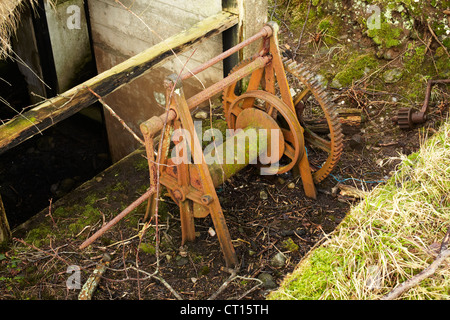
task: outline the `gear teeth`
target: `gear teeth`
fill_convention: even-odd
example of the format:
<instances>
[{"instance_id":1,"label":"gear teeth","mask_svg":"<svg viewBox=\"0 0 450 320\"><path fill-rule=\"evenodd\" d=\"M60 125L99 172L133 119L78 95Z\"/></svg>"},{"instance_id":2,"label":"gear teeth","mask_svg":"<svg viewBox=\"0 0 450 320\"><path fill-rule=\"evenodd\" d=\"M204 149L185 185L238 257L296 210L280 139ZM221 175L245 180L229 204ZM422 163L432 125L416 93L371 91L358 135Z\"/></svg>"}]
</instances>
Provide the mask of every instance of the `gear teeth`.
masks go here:
<instances>
[{"instance_id":1,"label":"gear teeth","mask_svg":"<svg viewBox=\"0 0 450 320\"><path fill-rule=\"evenodd\" d=\"M284 64L286 71L291 73L295 77L299 79L302 83L310 89L320 104L325 115L331 132L333 133L331 137L331 149L324 165L320 169L313 173L314 182L318 183L324 180L332 171L340 160L340 157L344 147L343 141L344 137L342 130L341 122L340 122L335 104L327 92L321 80L311 73L306 65L303 63L298 64L293 68L294 64L288 60Z\"/></svg>"},{"instance_id":2,"label":"gear teeth","mask_svg":"<svg viewBox=\"0 0 450 320\"><path fill-rule=\"evenodd\" d=\"M296 64L297 63L293 62L288 66L290 70L291 69L294 69L296 65Z\"/></svg>"}]
</instances>

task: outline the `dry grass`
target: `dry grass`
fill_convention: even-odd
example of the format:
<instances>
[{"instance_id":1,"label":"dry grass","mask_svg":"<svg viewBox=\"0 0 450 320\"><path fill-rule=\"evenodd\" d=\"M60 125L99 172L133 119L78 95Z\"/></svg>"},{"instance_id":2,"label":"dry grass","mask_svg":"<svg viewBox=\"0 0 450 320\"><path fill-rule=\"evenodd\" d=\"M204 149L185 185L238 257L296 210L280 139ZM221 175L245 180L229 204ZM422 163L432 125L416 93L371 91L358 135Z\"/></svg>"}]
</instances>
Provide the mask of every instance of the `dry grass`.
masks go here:
<instances>
[{"instance_id":1,"label":"dry grass","mask_svg":"<svg viewBox=\"0 0 450 320\"><path fill-rule=\"evenodd\" d=\"M27 3L34 4L34 0L29 1L19 0L1 0L0 5L0 59L5 59L11 51L11 44L10 40L11 36L15 34L17 28L20 20L20 13L22 9Z\"/></svg>"},{"instance_id":2,"label":"dry grass","mask_svg":"<svg viewBox=\"0 0 450 320\"><path fill-rule=\"evenodd\" d=\"M442 240L450 225L450 125L448 121L435 136L423 143L420 151L407 157L401 155L402 163L398 170L388 182L372 191L366 199L351 209L348 216L324 244L313 251L300 263L296 271L286 278L280 289L270 295L270 299L379 299L401 283L422 271L434 260ZM399 299L450 299L450 259L446 260L433 275L403 294Z\"/></svg>"}]
</instances>

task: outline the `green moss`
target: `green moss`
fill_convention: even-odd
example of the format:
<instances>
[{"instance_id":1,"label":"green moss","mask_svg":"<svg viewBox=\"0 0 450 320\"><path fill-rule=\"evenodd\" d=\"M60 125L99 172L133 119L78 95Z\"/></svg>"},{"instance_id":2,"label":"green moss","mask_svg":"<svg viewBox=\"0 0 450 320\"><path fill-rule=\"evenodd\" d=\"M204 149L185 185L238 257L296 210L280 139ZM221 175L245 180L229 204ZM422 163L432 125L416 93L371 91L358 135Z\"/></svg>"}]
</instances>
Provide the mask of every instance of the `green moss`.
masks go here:
<instances>
[{"instance_id":1,"label":"green moss","mask_svg":"<svg viewBox=\"0 0 450 320\"><path fill-rule=\"evenodd\" d=\"M439 47L436 53L436 56L438 56L438 51L440 48L443 54L435 59L436 68L441 78L449 78L450 76L450 62L449 58L444 51L442 47Z\"/></svg>"},{"instance_id":2,"label":"green moss","mask_svg":"<svg viewBox=\"0 0 450 320\"><path fill-rule=\"evenodd\" d=\"M81 223L77 222L74 223L70 224L69 224L67 228L70 233L70 234L75 235L79 233L84 227Z\"/></svg>"},{"instance_id":3,"label":"green moss","mask_svg":"<svg viewBox=\"0 0 450 320\"><path fill-rule=\"evenodd\" d=\"M317 26L317 32L319 32L323 35L322 38L324 42L328 45L332 45L336 44L341 33L342 22L334 16L328 16L320 20L320 21Z\"/></svg>"},{"instance_id":4,"label":"green moss","mask_svg":"<svg viewBox=\"0 0 450 320\"><path fill-rule=\"evenodd\" d=\"M143 158L138 159L133 165L137 172L138 171L148 171L148 162L146 158L142 157Z\"/></svg>"},{"instance_id":5,"label":"green moss","mask_svg":"<svg viewBox=\"0 0 450 320\"><path fill-rule=\"evenodd\" d=\"M442 42L444 46L448 49L450 49L450 37L446 37L448 38L445 38Z\"/></svg>"},{"instance_id":6,"label":"green moss","mask_svg":"<svg viewBox=\"0 0 450 320\"><path fill-rule=\"evenodd\" d=\"M63 207L58 207L52 214L54 218L64 218L69 216L70 212L70 211Z\"/></svg>"},{"instance_id":7,"label":"green moss","mask_svg":"<svg viewBox=\"0 0 450 320\"><path fill-rule=\"evenodd\" d=\"M141 243L139 247L140 251L141 251L148 254L154 255L156 253L156 249L154 245L149 243L143 243L145 242Z\"/></svg>"},{"instance_id":8,"label":"green moss","mask_svg":"<svg viewBox=\"0 0 450 320\"><path fill-rule=\"evenodd\" d=\"M210 270L210 267L206 265L202 267L199 272L199 276L205 275L209 274Z\"/></svg>"},{"instance_id":9,"label":"green moss","mask_svg":"<svg viewBox=\"0 0 450 320\"><path fill-rule=\"evenodd\" d=\"M121 192L126 191L127 186L128 188L129 182L127 181L117 182L114 186L111 187L112 191Z\"/></svg>"},{"instance_id":10,"label":"green moss","mask_svg":"<svg viewBox=\"0 0 450 320\"><path fill-rule=\"evenodd\" d=\"M345 86L351 85L353 81L359 80L361 78L367 73L376 68L379 64L377 59L371 55L366 55L358 56L350 60L347 65L344 66L342 71L336 74L334 79L339 82L340 85Z\"/></svg>"},{"instance_id":11,"label":"green moss","mask_svg":"<svg viewBox=\"0 0 450 320\"><path fill-rule=\"evenodd\" d=\"M283 248L291 252L298 251L299 247L292 239L293 238L289 238L286 240L284 240L282 244Z\"/></svg>"},{"instance_id":12,"label":"green moss","mask_svg":"<svg viewBox=\"0 0 450 320\"><path fill-rule=\"evenodd\" d=\"M315 251L309 262L307 267L301 270L302 276L294 279L285 290L287 292L298 299L307 299L316 300L320 299L323 292L328 287L328 279L335 271L333 267L336 257L333 252L324 248L317 248ZM279 296L275 293L268 298L271 299L278 299L283 297Z\"/></svg>"},{"instance_id":13,"label":"green moss","mask_svg":"<svg viewBox=\"0 0 450 320\"><path fill-rule=\"evenodd\" d=\"M30 230L27 234L25 238L25 242L30 243L36 246L36 247L40 247L45 245L49 243L49 240L48 235L52 234L52 229L48 226L43 224L37 228Z\"/></svg>"},{"instance_id":14,"label":"green moss","mask_svg":"<svg viewBox=\"0 0 450 320\"><path fill-rule=\"evenodd\" d=\"M382 48L389 48L397 46L401 44L401 40L400 37L403 32L403 30L392 25L386 22L383 22L380 29L371 29L367 31L368 36L373 39L374 42Z\"/></svg>"},{"instance_id":15,"label":"green moss","mask_svg":"<svg viewBox=\"0 0 450 320\"><path fill-rule=\"evenodd\" d=\"M424 45L419 46L414 48L414 44L411 44L408 46L410 50L407 51L404 56L404 64L406 71L410 73L414 73L419 72L422 67L423 62L424 64L426 51L426 46Z\"/></svg>"}]
</instances>

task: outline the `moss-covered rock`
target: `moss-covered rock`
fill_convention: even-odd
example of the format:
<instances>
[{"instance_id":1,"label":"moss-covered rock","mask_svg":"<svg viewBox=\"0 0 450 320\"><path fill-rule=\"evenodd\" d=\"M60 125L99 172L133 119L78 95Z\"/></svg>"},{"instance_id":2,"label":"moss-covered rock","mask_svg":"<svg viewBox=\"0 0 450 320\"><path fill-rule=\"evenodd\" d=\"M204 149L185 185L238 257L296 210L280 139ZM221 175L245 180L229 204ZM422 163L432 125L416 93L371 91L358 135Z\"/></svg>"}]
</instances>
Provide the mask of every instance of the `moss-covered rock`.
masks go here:
<instances>
[{"instance_id":1,"label":"moss-covered rock","mask_svg":"<svg viewBox=\"0 0 450 320\"><path fill-rule=\"evenodd\" d=\"M383 49L387 49L393 47L399 46L402 42L402 36L404 33L402 28L396 27L386 22L381 23L381 28L377 29L378 28L371 29L367 31L368 36L373 39L373 41Z\"/></svg>"},{"instance_id":2,"label":"moss-covered rock","mask_svg":"<svg viewBox=\"0 0 450 320\"><path fill-rule=\"evenodd\" d=\"M355 81L360 79L371 71L378 67L379 63L377 59L373 55L367 54L356 56L350 59L347 64L342 67L342 71L337 73L333 80L333 86L339 87L343 87L351 85Z\"/></svg>"}]
</instances>

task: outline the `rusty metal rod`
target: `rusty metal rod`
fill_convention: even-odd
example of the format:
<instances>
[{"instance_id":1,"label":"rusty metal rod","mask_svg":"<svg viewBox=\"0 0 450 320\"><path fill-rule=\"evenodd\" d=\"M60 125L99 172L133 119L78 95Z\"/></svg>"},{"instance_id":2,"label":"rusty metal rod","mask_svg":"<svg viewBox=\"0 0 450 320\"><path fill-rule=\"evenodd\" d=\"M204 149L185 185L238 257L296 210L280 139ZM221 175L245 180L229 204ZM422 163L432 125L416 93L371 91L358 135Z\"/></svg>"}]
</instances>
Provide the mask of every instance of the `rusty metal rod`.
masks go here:
<instances>
[{"instance_id":1,"label":"rusty metal rod","mask_svg":"<svg viewBox=\"0 0 450 320\"><path fill-rule=\"evenodd\" d=\"M434 84L450 83L450 79L443 79L441 80L429 80L427 84L427 88L426 93L425 100L421 110L421 112L425 113L426 112L428 108L429 102L431 95L431 89Z\"/></svg>"},{"instance_id":2,"label":"rusty metal rod","mask_svg":"<svg viewBox=\"0 0 450 320\"><path fill-rule=\"evenodd\" d=\"M79 249L83 249L91 244L108 230L112 227L123 218L130 213L151 196L156 190L156 186L150 186L149 190L147 191L119 214L90 237L82 243L79 247Z\"/></svg>"},{"instance_id":3,"label":"rusty metal rod","mask_svg":"<svg viewBox=\"0 0 450 320\"><path fill-rule=\"evenodd\" d=\"M233 73L228 76L222 80L214 84L202 91L188 99L187 98L187 102L189 109L193 109L201 103L206 101L233 83L240 80L246 76L250 75L255 71L259 69L264 68L271 60L271 56L267 55L268 56L261 56L257 58L252 62Z\"/></svg>"},{"instance_id":4,"label":"rusty metal rod","mask_svg":"<svg viewBox=\"0 0 450 320\"><path fill-rule=\"evenodd\" d=\"M190 78L195 75L203 71L228 57L234 53L238 51L261 38L270 37L273 32L272 28L269 26L264 26L261 31L249 38L222 53L199 66L185 73L181 76L181 80L185 80Z\"/></svg>"},{"instance_id":5,"label":"rusty metal rod","mask_svg":"<svg viewBox=\"0 0 450 320\"><path fill-rule=\"evenodd\" d=\"M207 100L233 83L251 74L256 70L265 67L271 60L271 56L263 56L257 58L252 62L223 79L188 99L187 102L189 109L193 109L201 103ZM154 136L160 131L161 131L166 121L168 122L177 118L176 110L170 109L167 114L163 114L159 116L155 116L144 122L140 126L142 133Z\"/></svg>"}]
</instances>

